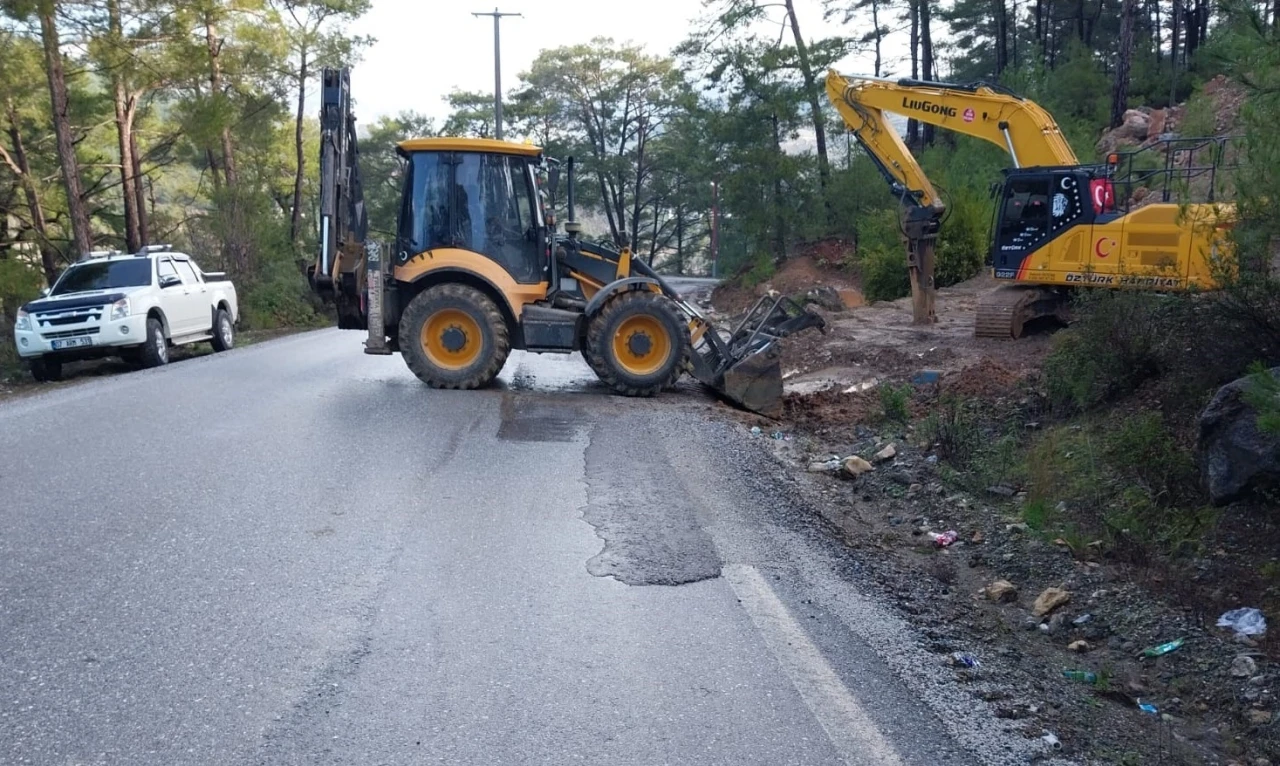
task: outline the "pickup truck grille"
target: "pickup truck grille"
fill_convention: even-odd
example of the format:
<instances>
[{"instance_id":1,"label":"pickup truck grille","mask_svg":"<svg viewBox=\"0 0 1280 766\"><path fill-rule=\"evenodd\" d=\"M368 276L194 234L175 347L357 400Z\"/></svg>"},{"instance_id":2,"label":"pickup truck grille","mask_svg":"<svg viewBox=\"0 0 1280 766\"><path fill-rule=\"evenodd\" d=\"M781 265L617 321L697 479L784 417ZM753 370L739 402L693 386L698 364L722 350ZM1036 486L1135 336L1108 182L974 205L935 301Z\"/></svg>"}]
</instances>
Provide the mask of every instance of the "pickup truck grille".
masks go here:
<instances>
[{"instance_id":1,"label":"pickup truck grille","mask_svg":"<svg viewBox=\"0 0 1280 766\"><path fill-rule=\"evenodd\" d=\"M97 335L99 332L99 328L94 327L90 328L85 328L67 331L44 333L41 334L43 338L51 340L62 339L76 337Z\"/></svg>"},{"instance_id":2,"label":"pickup truck grille","mask_svg":"<svg viewBox=\"0 0 1280 766\"><path fill-rule=\"evenodd\" d=\"M41 327L53 326L82 323L89 320L100 321L105 307L97 306L82 308L36 313L35 318Z\"/></svg>"}]
</instances>

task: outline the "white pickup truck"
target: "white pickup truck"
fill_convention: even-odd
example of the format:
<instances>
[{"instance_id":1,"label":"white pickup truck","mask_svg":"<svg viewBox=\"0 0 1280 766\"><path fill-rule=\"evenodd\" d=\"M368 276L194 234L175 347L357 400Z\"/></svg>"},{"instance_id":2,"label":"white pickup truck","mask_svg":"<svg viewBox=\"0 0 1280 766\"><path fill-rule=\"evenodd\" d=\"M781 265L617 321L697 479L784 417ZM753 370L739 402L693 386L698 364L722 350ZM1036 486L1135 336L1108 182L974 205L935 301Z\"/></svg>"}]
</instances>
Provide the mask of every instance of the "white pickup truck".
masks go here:
<instances>
[{"instance_id":1,"label":"white pickup truck","mask_svg":"<svg viewBox=\"0 0 1280 766\"><path fill-rule=\"evenodd\" d=\"M20 307L15 327L15 345L37 381L59 380L64 361L114 356L152 368L169 362L169 347L210 340L215 352L231 349L239 316L236 289L221 273L206 273L186 254L172 251L168 246L149 246L135 254L93 252L65 270L41 298Z\"/></svg>"}]
</instances>

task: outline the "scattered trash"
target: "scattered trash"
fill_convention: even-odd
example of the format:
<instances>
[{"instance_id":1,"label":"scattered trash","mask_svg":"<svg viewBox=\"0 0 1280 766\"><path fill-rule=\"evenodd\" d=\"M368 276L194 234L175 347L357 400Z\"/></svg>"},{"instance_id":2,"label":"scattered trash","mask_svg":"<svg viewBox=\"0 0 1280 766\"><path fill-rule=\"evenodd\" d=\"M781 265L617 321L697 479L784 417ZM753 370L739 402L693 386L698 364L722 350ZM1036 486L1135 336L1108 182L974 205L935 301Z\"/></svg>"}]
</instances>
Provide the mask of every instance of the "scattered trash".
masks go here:
<instances>
[{"instance_id":1,"label":"scattered trash","mask_svg":"<svg viewBox=\"0 0 1280 766\"><path fill-rule=\"evenodd\" d=\"M936 465L939 459L936 454L931 454L925 458L925 463L932 465Z\"/></svg>"},{"instance_id":2,"label":"scattered trash","mask_svg":"<svg viewBox=\"0 0 1280 766\"><path fill-rule=\"evenodd\" d=\"M758 426L753 426L751 429L751 433L753 437L759 437L762 433L762 429Z\"/></svg>"},{"instance_id":3,"label":"scattered trash","mask_svg":"<svg viewBox=\"0 0 1280 766\"><path fill-rule=\"evenodd\" d=\"M981 663L974 657L967 653L957 651L952 654L952 659L954 664L963 666L969 668L977 668L981 667Z\"/></svg>"},{"instance_id":4,"label":"scattered trash","mask_svg":"<svg viewBox=\"0 0 1280 766\"><path fill-rule=\"evenodd\" d=\"M1185 643L1185 639L1180 638L1175 640L1147 648L1142 651L1141 655L1145 657L1157 657L1175 651Z\"/></svg>"},{"instance_id":5,"label":"scattered trash","mask_svg":"<svg viewBox=\"0 0 1280 766\"><path fill-rule=\"evenodd\" d=\"M1078 640L1068 644L1068 650L1081 653L1089 651L1091 649L1091 645L1086 640Z\"/></svg>"},{"instance_id":6,"label":"scattered trash","mask_svg":"<svg viewBox=\"0 0 1280 766\"><path fill-rule=\"evenodd\" d=\"M1081 615L1073 620L1073 624L1077 626L1083 625L1087 623L1092 619L1092 615L1090 613L1086 613Z\"/></svg>"},{"instance_id":7,"label":"scattered trash","mask_svg":"<svg viewBox=\"0 0 1280 766\"><path fill-rule=\"evenodd\" d=\"M1266 631L1266 619L1258 608L1242 608L1231 610L1223 614L1217 622L1217 626L1231 628L1237 635L1244 636L1263 635Z\"/></svg>"},{"instance_id":8,"label":"scattered trash","mask_svg":"<svg viewBox=\"0 0 1280 766\"><path fill-rule=\"evenodd\" d=\"M1070 680L1090 683L1094 683L1098 680L1095 672L1076 670L1070 670L1064 669L1062 673L1064 677Z\"/></svg>"},{"instance_id":9,"label":"scattered trash","mask_svg":"<svg viewBox=\"0 0 1280 766\"><path fill-rule=\"evenodd\" d=\"M1040 738L1055 750L1060 750L1062 747L1061 743L1057 737L1051 732L1047 732Z\"/></svg>"},{"instance_id":10,"label":"scattered trash","mask_svg":"<svg viewBox=\"0 0 1280 766\"><path fill-rule=\"evenodd\" d=\"M942 533L930 533L930 536L933 540L935 547L944 548L953 544L958 538L958 533L952 530Z\"/></svg>"},{"instance_id":11,"label":"scattered trash","mask_svg":"<svg viewBox=\"0 0 1280 766\"><path fill-rule=\"evenodd\" d=\"M1140 698L1137 701L1137 706L1142 712L1154 715L1158 714L1158 708L1153 704L1147 702L1143 702Z\"/></svg>"},{"instance_id":12,"label":"scattered trash","mask_svg":"<svg viewBox=\"0 0 1280 766\"><path fill-rule=\"evenodd\" d=\"M1033 614L1038 617L1042 617L1051 613L1056 609L1070 601L1070 594L1065 590L1051 587L1044 590L1037 598L1033 607Z\"/></svg>"},{"instance_id":13,"label":"scattered trash","mask_svg":"<svg viewBox=\"0 0 1280 766\"><path fill-rule=\"evenodd\" d=\"M825 461L811 461L808 467L808 471L814 473L834 472L839 470L841 466L841 461L836 457L832 457Z\"/></svg>"},{"instance_id":14,"label":"scattered trash","mask_svg":"<svg viewBox=\"0 0 1280 766\"><path fill-rule=\"evenodd\" d=\"M878 384L878 380L874 377L864 381L853 385L843 390L843 393L848 394L860 392L869 390Z\"/></svg>"},{"instance_id":15,"label":"scattered trash","mask_svg":"<svg viewBox=\"0 0 1280 766\"><path fill-rule=\"evenodd\" d=\"M1246 655L1238 655L1231 665L1230 672L1233 677L1242 678L1249 678L1253 676L1257 673L1257 665L1253 658Z\"/></svg>"},{"instance_id":16,"label":"scattered trash","mask_svg":"<svg viewBox=\"0 0 1280 766\"><path fill-rule=\"evenodd\" d=\"M772 432L772 438L776 440L790 440L781 430Z\"/></svg>"}]
</instances>

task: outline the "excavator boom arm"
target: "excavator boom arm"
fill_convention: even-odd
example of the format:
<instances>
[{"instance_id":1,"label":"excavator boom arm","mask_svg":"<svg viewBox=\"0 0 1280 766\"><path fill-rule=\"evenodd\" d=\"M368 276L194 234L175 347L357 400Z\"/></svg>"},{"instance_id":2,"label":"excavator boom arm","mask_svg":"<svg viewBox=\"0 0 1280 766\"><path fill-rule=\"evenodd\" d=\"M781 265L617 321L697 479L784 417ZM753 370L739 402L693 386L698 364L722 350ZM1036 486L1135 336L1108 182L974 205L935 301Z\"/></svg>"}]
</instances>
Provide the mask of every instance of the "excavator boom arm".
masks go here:
<instances>
[{"instance_id":1,"label":"excavator boom arm","mask_svg":"<svg viewBox=\"0 0 1280 766\"><path fill-rule=\"evenodd\" d=\"M932 185L896 130L889 123L885 114L890 112L994 143L1009 152L1015 167L1076 165L1080 164L1051 115L1035 103L987 85L963 85L845 76L830 70L826 80L826 92L847 125L887 177L896 192L910 204L941 211L943 205Z\"/></svg>"}]
</instances>

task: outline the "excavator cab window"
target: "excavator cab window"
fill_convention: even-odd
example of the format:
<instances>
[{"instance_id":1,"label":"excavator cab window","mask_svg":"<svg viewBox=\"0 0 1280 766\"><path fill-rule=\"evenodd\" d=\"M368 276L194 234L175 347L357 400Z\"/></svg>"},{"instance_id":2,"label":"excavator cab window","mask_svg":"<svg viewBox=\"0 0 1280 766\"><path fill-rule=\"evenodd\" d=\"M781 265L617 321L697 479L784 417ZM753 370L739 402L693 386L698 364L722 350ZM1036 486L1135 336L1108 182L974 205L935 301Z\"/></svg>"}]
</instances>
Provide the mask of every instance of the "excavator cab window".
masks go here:
<instances>
[{"instance_id":1,"label":"excavator cab window","mask_svg":"<svg viewBox=\"0 0 1280 766\"><path fill-rule=\"evenodd\" d=\"M448 247L468 250L482 255L501 265L518 283L533 284L544 278L546 259L543 244L543 222L528 161L523 156L475 152L424 152L412 153L406 180L400 222L400 248L412 255L434 248Z\"/></svg>"},{"instance_id":2,"label":"excavator cab window","mask_svg":"<svg viewBox=\"0 0 1280 766\"><path fill-rule=\"evenodd\" d=\"M1084 188L1078 173L1072 170L1011 173L1007 176L999 202L997 232L993 262L998 276L1012 276L1027 255L1085 216Z\"/></svg>"}]
</instances>

